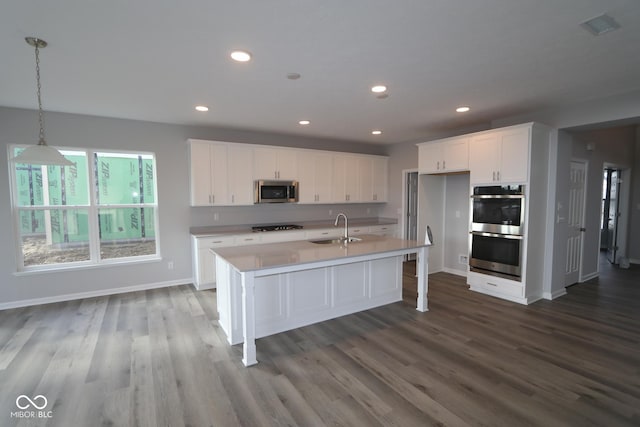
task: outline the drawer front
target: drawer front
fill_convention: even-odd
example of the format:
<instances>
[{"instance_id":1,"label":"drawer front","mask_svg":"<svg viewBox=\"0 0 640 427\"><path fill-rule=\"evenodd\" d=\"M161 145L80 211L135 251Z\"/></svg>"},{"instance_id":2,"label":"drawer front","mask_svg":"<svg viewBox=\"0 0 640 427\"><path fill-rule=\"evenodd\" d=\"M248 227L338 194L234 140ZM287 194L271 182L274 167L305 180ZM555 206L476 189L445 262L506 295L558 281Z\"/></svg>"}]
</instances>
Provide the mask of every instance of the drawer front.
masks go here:
<instances>
[{"instance_id":1,"label":"drawer front","mask_svg":"<svg viewBox=\"0 0 640 427\"><path fill-rule=\"evenodd\" d=\"M321 229L317 230L307 231L306 235L306 239L309 240L326 238L335 237L341 236L344 231L344 228L337 228L333 229Z\"/></svg>"},{"instance_id":2,"label":"drawer front","mask_svg":"<svg viewBox=\"0 0 640 427\"><path fill-rule=\"evenodd\" d=\"M523 286L518 283L510 283L507 281L502 281L494 280L489 276L482 285L484 289L491 292L495 292L511 296L519 297L523 297Z\"/></svg>"},{"instance_id":3,"label":"drawer front","mask_svg":"<svg viewBox=\"0 0 640 427\"><path fill-rule=\"evenodd\" d=\"M234 246L235 244L235 236L211 236L209 237L201 237L197 238L197 245L198 249L206 248L205 249L217 247Z\"/></svg>"},{"instance_id":4,"label":"drawer front","mask_svg":"<svg viewBox=\"0 0 640 427\"><path fill-rule=\"evenodd\" d=\"M261 243L261 236L255 233L253 234L240 235L236 236L235 243L236 246L249 245L257 244Z\"/></svg>"}]
</instances>

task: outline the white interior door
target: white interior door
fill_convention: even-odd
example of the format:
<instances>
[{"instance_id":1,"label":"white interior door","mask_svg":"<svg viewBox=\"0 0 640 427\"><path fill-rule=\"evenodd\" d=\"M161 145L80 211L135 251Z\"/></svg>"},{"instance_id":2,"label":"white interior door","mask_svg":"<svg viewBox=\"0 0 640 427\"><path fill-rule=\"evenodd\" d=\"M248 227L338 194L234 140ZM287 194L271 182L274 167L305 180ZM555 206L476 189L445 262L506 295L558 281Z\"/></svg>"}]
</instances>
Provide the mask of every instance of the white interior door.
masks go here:
<instances>
[{"instance_id":1,"label":"white interior door","mask_svg":"<svg viewBox=\"0 0 640 427\"><path fill-rule=\"evenodd\" d=\"M582 259L583 237L585 231L584 224L585 197L586 187L586 171L587 167L586 163L572 161L570 165L570 185L569 196L568 219L568 237L566 266L565 287L578 282L580 278L580 271Z\"/></svg>"}]
</instances>

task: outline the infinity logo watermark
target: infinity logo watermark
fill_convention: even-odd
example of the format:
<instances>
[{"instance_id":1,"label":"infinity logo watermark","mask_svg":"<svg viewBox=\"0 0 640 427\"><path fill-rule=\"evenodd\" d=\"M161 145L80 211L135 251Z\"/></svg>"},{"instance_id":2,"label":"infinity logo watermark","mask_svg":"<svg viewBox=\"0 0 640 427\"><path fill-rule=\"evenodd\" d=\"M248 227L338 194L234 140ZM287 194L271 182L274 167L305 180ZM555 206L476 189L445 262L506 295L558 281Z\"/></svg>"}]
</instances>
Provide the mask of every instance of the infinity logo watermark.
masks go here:
<instances>
[{"instance_id":1,"label":"infinity logo watermark","mask_svg":"<svg viewBox=\"0 0 640 427\"><path fill-rule=\"evenodd\" d=\"M19 409L23 410L27 409L32 405L35 409L42 410L47 406L48 402L45 396L41 395L36 396L32 399L25 395L19 395L16 400L16 405ZM43 403L39 405L35 402L40 401ZM26 399L27 403L25 404L20 402L24 402Z\"/></svg>"},{"instance_id":2,"label":"infinity logo watermark","mask_svg":"<svg viewBox=\"0 0 640 427\"><path fill-rule=\"evenodd\" d=\"M42 411L48 406L48 401L46 397L42 395L37 395L32 398L24 394L18 396L15 401L16 407L21 410L10 413L11 418L52 418L52 411ZM31 408L36 410L26 410Z\"/></svg>"}]
</instances>

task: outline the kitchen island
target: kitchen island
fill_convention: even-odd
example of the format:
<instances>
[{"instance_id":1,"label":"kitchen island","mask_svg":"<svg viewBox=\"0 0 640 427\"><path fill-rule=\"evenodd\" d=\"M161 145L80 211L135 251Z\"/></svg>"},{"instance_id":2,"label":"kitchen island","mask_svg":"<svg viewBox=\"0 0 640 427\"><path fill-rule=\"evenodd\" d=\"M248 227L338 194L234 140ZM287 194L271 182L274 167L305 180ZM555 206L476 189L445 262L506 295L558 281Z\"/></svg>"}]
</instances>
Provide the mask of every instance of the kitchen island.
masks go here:
<instances>
[{"instance_id":1,"label":"kitchen island","mask_svg":"<svg viewBox=\"0 0 640 427\"><path fill-rule=\"evenodd\" d=\"M243 365L249 366L257 363L255 339L303 326L402 300L402 262L406 254L418 253L418 286L417 311L427 311L428 267L428 247L420 242L373 235L361 235L357 241L346 244L330 240L319 243L300 241L212 249L216 256L217 284L217 299L219 322L231 345L243 343Z\"/></svg>"}]
</instances>

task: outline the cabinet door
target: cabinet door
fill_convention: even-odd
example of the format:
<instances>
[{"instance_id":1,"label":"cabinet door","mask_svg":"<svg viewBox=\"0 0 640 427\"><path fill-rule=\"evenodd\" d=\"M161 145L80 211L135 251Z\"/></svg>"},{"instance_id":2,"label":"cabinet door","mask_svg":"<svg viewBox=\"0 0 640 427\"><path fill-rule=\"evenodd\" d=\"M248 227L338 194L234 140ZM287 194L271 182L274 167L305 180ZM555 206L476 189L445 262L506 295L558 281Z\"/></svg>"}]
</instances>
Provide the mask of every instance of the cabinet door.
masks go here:
<instances>
[{"instance_id":1,"label":"cabinet door","mask_svg":"<svg viewBox=\"0 0 640 427\"><path fill-rule=\"evenodd\" d=\"M419 145L419 174L427 174L442 173L442 160L443 156L441 143L436 142L431 143L426 143Z\"/></svg>"},{"instance_id":2,"label":"cabinet door","mask_svg":"<svg viewBox=\"0 0 640 427\"><path fill-rule=\"evenodd\" d=\"M500 137L501 147L499 177L500 181L506 183L528 182L530 128L523 128L505 132L501 132Z\"/></svg>"},{"instance_id":3,"label":"cabinet door","mask_svg":"<svg viewBox=\"0 0 640 427\"><path fill-rule=\"evenodd\" d=\"M256 147L253 152L255 161L254 172L255 179L264 180L268 180L277 179L277 149Z\"/></svg>"},{"instance_id":4,"label":"cabinet door","mask_svg":"<svg viewBox=\"0 0 640 427\"><path fill-rule=\"evenodd\" d=\"M212 192L212 188L210 156L210 144L197 142L190 142L190 200L191 206L206 206L212 204L211 196Z\"/></svg>"},{"instance_id":5,"label":"cabinet door","mask_svg":"<svg viewBox=\"0 0 640 427\"><path fill-rule=\"evenodd\" d=\"M441 165L443 170L447 172L453 172L469 170L469 138L462 138L460 139L450 140L442 143L442 152L443 160Z\"/></svg>"},{"instance_id":6,"label":"cabinet door","mask_svg":"<svg viewBox=\"0 0 640 427\"><path fill-rule=\"evenodd\" d=\"M212 144L210 147L210 152L211 160L210 162L211 168L210 172L211 176L211 200L213 205L223 205L227 204L228 198L228 167L227 144Z\"/></svg>"},{"instance_id":7,"label":"cabinet door","mask_svg":"<svg viewBox=\"0 0 640 427\"><path fill-rule=\"evenodd\" d=\"M497 178L498 165L500 160L499 139L495 133L491 133L478 136L471 139L469 146L470 183L475 184L492 184L496 182Z\"/></svg>"},{"instance_id":8,"label":"cabinet door","mask_svg":"<svg viewBox=\"0 0 640 427\"><path fill-rule=\"evenodd\" d=\"M373 202L373 157L363 156L357 159L359 183L359 200L362 202Z\"/></svg>"},{"instance_id":9,"label":"cabinet door","mask_svg":"<svg viewBox=\"0 0 640 427\"><path fill-rule=\"evenodd\" d=\"M373 186L373 202L387 202L388 186L388 158L373 158L373 167L372 176Z\"/></svg>"},{"instance_id":10,"label":"cabinet door","mask_svg":"<svg viewBox=\"0 0 640 427\"><path fill-rule=\"evenodd\" d=\"M331 154L325 153L319 153L314 155L314 175L315 197L315 203L329 203L332 198L333 172L333 159Z\"/></svg>"},{"instance_id":11,"label":"cabinet door","mask_svg":"<svg viewBox=\"0 0 640 427\"><path fill-rule=\"evenodd\" d=\"M299 167L298 183L299 203L316 203L317 201L315 183L315 155L309 152L301 150L298 154L297 159Z\"/></svg>"},{"instance_id":12,"label":"cabinet door","mask_svg":"<svg viewBox=\"0 0 640 427\"><path fill-rule=\"evenodd\" d=\"M277 173L278 179L285 180L297 180L299 171L297 159L297 150L291 149L279 149L277 155Z\"/></svg>"},{"instance_id":13,"label":"cabinet door","mask_svg":"<svg viewBox=\"0 0 640 427\"><path fill-rule=\"evenodd\" d=\"M254 203L253 196L253 152L252 148L242 145L228 144L228 161L229 199L227 204L232 205L251 205Z\"/></svg>"}]
</instances>

